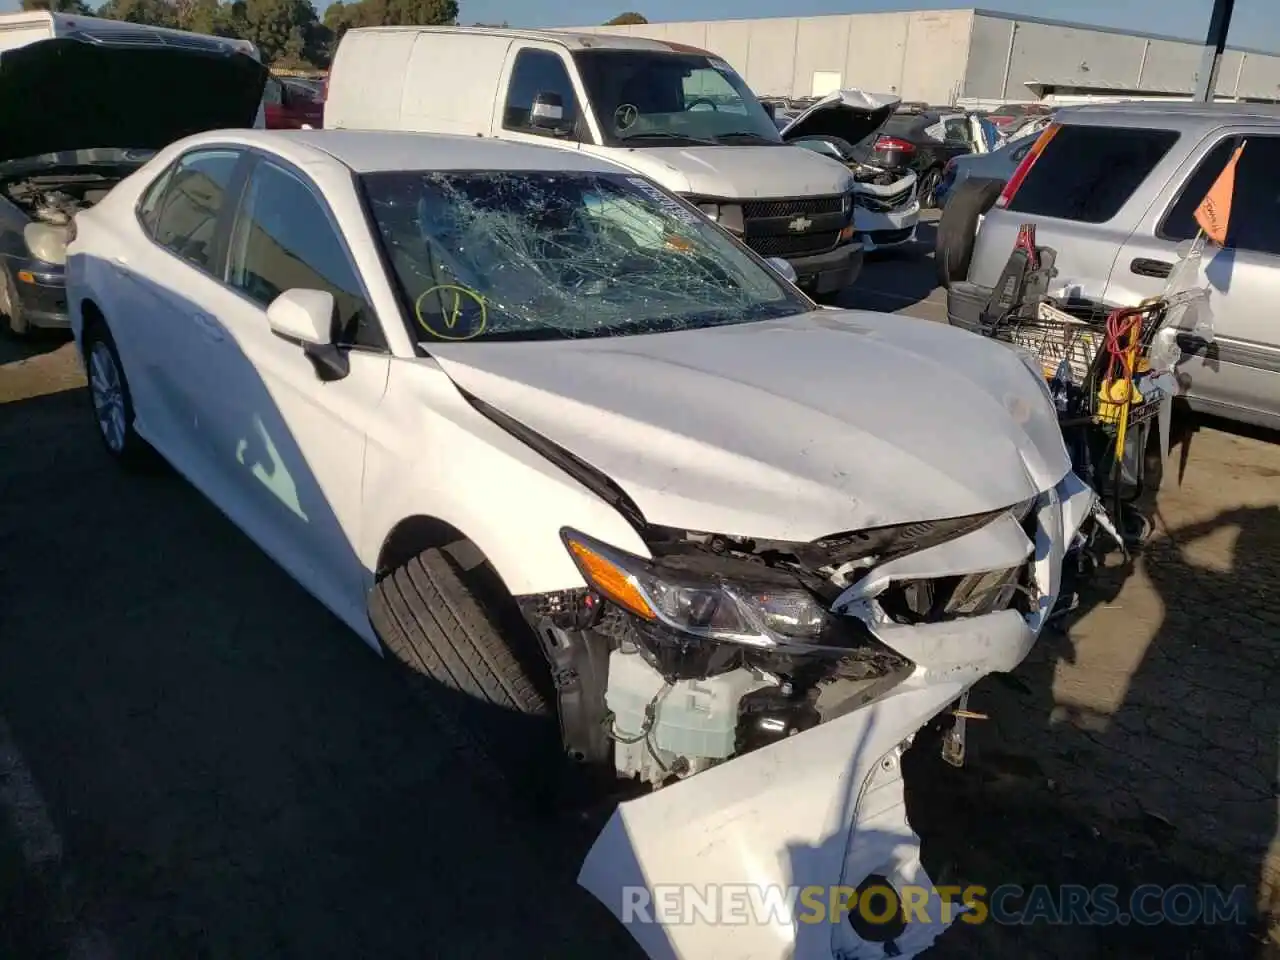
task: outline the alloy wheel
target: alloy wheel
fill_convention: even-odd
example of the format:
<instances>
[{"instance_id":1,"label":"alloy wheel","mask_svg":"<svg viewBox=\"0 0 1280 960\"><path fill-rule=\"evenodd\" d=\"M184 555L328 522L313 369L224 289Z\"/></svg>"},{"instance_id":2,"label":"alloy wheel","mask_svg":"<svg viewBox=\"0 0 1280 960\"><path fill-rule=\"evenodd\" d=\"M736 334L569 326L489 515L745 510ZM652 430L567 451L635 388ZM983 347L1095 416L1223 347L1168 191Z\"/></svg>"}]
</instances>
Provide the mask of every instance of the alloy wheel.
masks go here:
<instances>
[{"instance_id":1,"label":"alloy wheel","mask_svg":"<svg viewBox=\"0 0 1280 960\"><path fill-rule=\"evenodd\" d=\"M108 447L113 453L120 454L124 450L127 426L123 382L116 360L111 349L104 340L96 340L92 346L89 359L89 388L99 428Z\"/></svg>"}]
</instances>

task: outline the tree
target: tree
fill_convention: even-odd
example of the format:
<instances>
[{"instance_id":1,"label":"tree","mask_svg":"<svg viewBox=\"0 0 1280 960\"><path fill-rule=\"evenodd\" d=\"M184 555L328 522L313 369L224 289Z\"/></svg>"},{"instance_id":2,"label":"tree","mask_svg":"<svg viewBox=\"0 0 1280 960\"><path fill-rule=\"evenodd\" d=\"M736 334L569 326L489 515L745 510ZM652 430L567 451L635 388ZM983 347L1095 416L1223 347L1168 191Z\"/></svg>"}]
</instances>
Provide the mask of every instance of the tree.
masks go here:
<instances>
[{"instance_id":1,"label":"tree","mask_svg":"<svg viewBox=\"0 0 1280 960\"><path fill-rule=\"evenodd\" d=\"M22 0L21 9L25 11L44 10L59 13L66 13L80 15L88 15L92 12L83 0Z\"/></svg>"},{"instance_id":2,"label":"tree","mask_svg":"<svg viewBox=\"0 0 1280 960\"><path fill-rule=\"evenodd\" d=\"M647 24L649 21L642 15L636 12L627 11L619 14L612 19L607 21L605 25L632 25Z\"/></svg>"},{"instance_id":3,"label":"tree","mask_svg":"<svg viewBox=\"0 0 1280 960\"><path fill-rule=\"evenodd\" d=\"M308 32L317 21L315 9L308 0L245 0L243 37L257 45L264 61L271 63L292 56L299 61L305 49Z\"/></svg>"},{"instance_id":4,"label":"tree","mask_svg":"<svg viewBox=\"0 0 1280 960\"><path fill-rule=\"evenodd\" d=\"M174 28L178 26L178 13L174 4L168 0L108 0L97 10L97 16L140 24Z\"/></svg>"}]
</instances>

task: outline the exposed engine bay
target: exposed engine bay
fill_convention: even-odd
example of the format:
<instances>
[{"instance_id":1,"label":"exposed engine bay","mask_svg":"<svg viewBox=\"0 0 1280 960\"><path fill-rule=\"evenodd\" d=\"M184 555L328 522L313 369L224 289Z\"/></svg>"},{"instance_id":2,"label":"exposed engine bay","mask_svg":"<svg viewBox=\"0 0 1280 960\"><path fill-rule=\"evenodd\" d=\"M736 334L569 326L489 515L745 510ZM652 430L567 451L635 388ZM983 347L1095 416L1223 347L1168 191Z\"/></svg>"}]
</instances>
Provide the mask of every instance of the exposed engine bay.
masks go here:
<instances>
[{"instance_id":1,"label":"exposed engine bay","mask_svg":"<svg viewBox=\"0 0 1280 960\"><path fill-rule=\"evenodd\" d=\"M4 182L5 196L30 216L34 221L56 226L67 225L78 211L91 207L104 198L110 190L123 176L108 176L96 173L29 176Z\"/></svg>"},{"instance_id":2,"label":"exposed engine bay","mask_svg":"<svg viewBox=\"0 0 1280 960\"><path fill-rule=\"evenodd\" d=\"M525 598L521 603L552 665L565 746L570 758L585 763L612 763L618 776L657 788L855 711L897 687L917 668L912 661L879 640L869 627L935 624L1012 609L1027 617L1041 597L1033 570L1037 520L1034 500L981 515L843 534L810 543L783 543L645 526L652 561L616 554L609 547L567 530L563 536L588 582L600 587ZM1014 546L998 558L997 569L941 576L891 576L893 562L961 539L997 527ZM607 569L623 571L638 590L608 579Z\"/></svg>"},{"instance_id":3,"label":"exposed engine bay","mask_svg":"<svg viewBox=\"0 0 1280 960\"><path fill-rule=\"evenodd\" d=\"M891 186L903 178L901 174L873 164L857 162L847 164L854 175L855 181L860 184L872 184L878 186Z\"/></svg>"}]
</instances>

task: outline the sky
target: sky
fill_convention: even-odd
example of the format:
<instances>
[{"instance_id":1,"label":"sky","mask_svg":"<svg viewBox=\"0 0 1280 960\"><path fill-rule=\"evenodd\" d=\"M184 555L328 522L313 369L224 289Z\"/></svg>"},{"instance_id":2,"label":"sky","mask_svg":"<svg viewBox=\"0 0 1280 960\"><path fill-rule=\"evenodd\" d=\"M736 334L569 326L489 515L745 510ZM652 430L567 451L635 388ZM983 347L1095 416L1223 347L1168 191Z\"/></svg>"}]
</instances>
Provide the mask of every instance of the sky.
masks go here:
<instances>
[{"instance_id":1,"label":"sky","mask_svg":"<svg viewBox=\"0 0 1280 960\"><path fill-rule=\"evenodd\" d=\"M601 23L626 10L635 10L653 21L719 19L923 9L979 7L1073 22L1203 41L1213 0L992 0L966 3L961 0L724 0L459 0L461 23L506 21L519 26L562 26ZM1274 13L1277 0L1237 0L1229 40L1230 45L1280 52L1280 17ZM0 0L0 11L16 10L19 0ZM312 0L321 11L327 0Z\"/></svg>"}]
</instances>

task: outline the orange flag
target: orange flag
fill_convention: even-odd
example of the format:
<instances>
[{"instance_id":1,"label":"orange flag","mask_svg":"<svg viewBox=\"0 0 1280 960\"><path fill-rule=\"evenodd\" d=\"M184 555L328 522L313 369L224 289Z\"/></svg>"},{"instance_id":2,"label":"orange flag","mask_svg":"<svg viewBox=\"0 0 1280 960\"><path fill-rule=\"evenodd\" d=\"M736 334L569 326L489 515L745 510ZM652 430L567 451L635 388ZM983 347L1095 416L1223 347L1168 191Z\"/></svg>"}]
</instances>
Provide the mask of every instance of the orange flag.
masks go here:
<instances>
[{"instance_id":1,"label":"orange flag","mask_svg":"<svg viewBox=\"0 0 1280 960\"><path fill-rule=\"evenodd\" d=\"M1195 211L1194 218L1208 239L1220 246L1224 246L1226 242L1233 197L1237 165L1245 145L1241 142Z\"/></svg>"}]
</instances>

